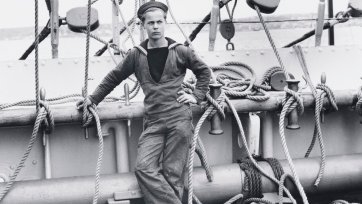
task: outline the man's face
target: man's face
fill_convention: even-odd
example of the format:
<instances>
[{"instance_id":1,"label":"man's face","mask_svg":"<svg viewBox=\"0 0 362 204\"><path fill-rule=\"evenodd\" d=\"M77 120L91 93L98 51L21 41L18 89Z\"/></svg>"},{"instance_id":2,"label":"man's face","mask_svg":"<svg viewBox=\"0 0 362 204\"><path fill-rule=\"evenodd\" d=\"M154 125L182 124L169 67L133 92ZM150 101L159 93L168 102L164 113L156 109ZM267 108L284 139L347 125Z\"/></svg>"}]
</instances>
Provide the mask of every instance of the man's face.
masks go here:
<instances>
[{"instance_id":1,"label":"man's face","mask_svg":"<svg viewBox=\"0 0 362 204\"><path fill-rule=\"evenodd\" d=\"M157 10L150 11L145 14L145 19L143 23L143 25L146 31L147 31L148 37L151 40L157 40L164 37L165 24L166 24L163 11L159 9L155 9Z\"/></svg>"}]
</instances>

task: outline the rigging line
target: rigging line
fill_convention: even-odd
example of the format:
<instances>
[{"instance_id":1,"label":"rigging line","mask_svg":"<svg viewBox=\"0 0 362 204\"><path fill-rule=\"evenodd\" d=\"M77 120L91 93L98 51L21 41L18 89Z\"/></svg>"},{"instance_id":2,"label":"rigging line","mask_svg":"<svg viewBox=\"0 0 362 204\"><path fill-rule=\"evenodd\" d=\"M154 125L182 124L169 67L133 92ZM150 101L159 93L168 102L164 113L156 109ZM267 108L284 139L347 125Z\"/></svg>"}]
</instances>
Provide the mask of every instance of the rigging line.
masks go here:
<instances>
[{"instance_id":1,"label":"rigging line","mask_svg":"<svg viewBox=\"0 0 362 204\"><path fill-rule=\"evenodd\" d=\"M292 22L299 22L310 21L312 22L316 20L315 18L310 18L306 19L290 19L272 20L264 20L265 23L275 23ZM233 20L232 23L241 24L259 24L260 22L261 21L253 20ZM191 22L179 22L179 24L197 24L195 25L202 24L210 24L210 22L197 21L193 21ZM326 21L331 20L341 20L338 18L325 18L324 20ZM356 20L362 19L362 17L356 17L349 19L351 20L355 19ZM174 24L176 23L169 22L166 24Z\"/></svg>"},{"instance_id":2,"label":"rigging line","mask_svg":"<svg viewBox=\"0 0 362 204\"><path fill-rule=\"evenodd\" d=\"M39 51L38 47L39 43L38 30L38 22L39 18L38 9L38 0L35 0L35 25L34 29L35 33L35 90L36 106L36 110L38 113L39 109L39 99L40 101L39 94L39 56Z\"/></svg>"},{"instance_id":3,"label":"rigging line","mask_svg":"<svg viewBox=\"0 0 362 204\"><path fill-rule=\"evenodd\" d=\"M283 70L284 74L286 78L286 80L290 80L290 77L283 63L275 45L270 33L266 25L259 9L258 6L255 6L255 10L256 10L259 17L261 23L265 31L271 45L275 54L280 65Z\"/></svg>"},{"instance_id":4,"label":"rigging line","mask_svg":"<svg viewBox=\"0 0 362 204\"><path fill-rule=\"evenodd\" d=\"M189 46L193 49L194 49L192 45L191 41L187 35L185 33L178 23L178 22L173 14L170 4L168 0L166 0L168 8L169 8L169 11L171 16L174 21L174 22L180 30L187 42Z\"/></svg>"},{"instance_id":5,"label":"rigging line","mask_svg":"<svg viewBox=\"0 0 362 204\"><path fill-rule=\"evenodd\" d=\"M87 13L87 22L86 33L87 31L86 40L86 51L85 64L85 68L84 81L83 94L84 98L86 98L88 94L88 89L87 91L88 85L88 78L89 60L89 56L90 38L90 24L91 6L91 0L88 0Z\"/></svg>"},{"instance_id":6,"label":"rigging line","mask_svg":"<svg viewBox=\"0 0 362 204\"><path fill-rule=\"evenodd\" d=\"M133 46L135 46L135 44L136 46L135 41L133 37L127 22L126 21L120 8L118 0L116 3L116 0L111 0L113 3L114 4L117 6L118 11L120 15L124 25L125 25L127 33L128 33L131 39Z\"/></svg>"}]
</instances>

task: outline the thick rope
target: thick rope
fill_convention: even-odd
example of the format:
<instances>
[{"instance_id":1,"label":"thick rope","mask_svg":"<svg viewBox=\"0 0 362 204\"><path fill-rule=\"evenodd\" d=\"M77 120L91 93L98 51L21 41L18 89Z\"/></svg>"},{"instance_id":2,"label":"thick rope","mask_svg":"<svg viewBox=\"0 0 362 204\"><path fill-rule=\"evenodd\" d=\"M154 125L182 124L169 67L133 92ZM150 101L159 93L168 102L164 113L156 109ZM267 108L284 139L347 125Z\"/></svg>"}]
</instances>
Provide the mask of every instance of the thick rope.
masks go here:
<instances>
[{"instance_id":1,"label":"thick rope","mask_svg":"<svg viewBox=\"0 0 362 204\"><path fill-rule=\"evenodd\" d=\"M280 180L279 184L278 193L279 200L279 204L283 204L284 203L283 200L283 188L285 187L284 184L287 178L288 178L292 181L295 186L296 184L296 183L293 177L290 175L286 173L282 175L279 180ZM291 201L294 203L292 204L296 204L296 202L295 201Z\"/></svg>"},{"instance_id":2,"label":"thick rope","mask_svg":"<svg viewBox=\"0 0 362 204\"><path fill-rule=\"evenodd\" d=\"M39 94L39 57L38 44L39 46L38 29L38 0L35 0L35 38L35 90L36 110L39 111L39 103L40 99Z\"/></svg>"},{"instance_id":3,"label":"thick rope","mask_svg":"<svg viewBox=\"0 0 362 204\"><path fill-rule=\"evenodd\" d=\"M194 131L194 134L191 141L191 146L189 152L188 174L188 204L192 204L193 196L193 172L194 154L196 149L196 145L199 137L199 132L203 123L206 119L209 114L213 111L214 107L215 106L209 106L205 112L203 114L197 124Z\"/></svg>"},{"instance_id":4,"label":"thick rope","mask_svg":"<svg viewBox=\"0 0 362 204\"><path fill-rule=\"evenodd\" d=\"M213 173L211 169L211 167L208 162L207 156L205 149L205 148L200 137L199 137L197 141L197 149L196 147L195 151L199 158L202 166L204 167L208 181L211 182L213 181Z\"/></svg>"},{"instance_id":5,"label":"thick rope","mask_svg":"<svg viewBox=\"0 0 362 204\"><path fill-rule=\"evenodd\" d=\"M87 100L88 96L88 79L89 61L89 56L90 38L90 31L91 5L91 0L88 0L87 13L87 27L86 32L87 30L86 41L86 50L85 63L84 80L84 84L82 92L82 94L84 98L84 100ZM92 118L86 116L90 115L88 110L86 106L83 106L83 126L84 128L84 124L90 121L91 119Z\"/></svg>"},{"instance_id":6,"label":"thick rope","mask_svg":"<svg viewBox=\"0 0 362 204\"><path fill-rule=\"evenodd\" d=\"M262 190L261 175L258 170L254 167L252 162L248 159L242 161L239 165L241 170L245 173L244 182L242 193L245 197L246 198L262 198Z\"/></svg>"},{"instance_id":7,"label":"thick rope","mask_svg":"<svg viewBox=\"0 0 362 204\"><path fill-rule=\"evenodd\" d=\"M98 115L97 110L95 105L89 107L89 110L92 114L94 118L96 123L99 141L99 150L96 168L95 181L95 191L92 204L97 204L98 198L99 198L100 180L100 176L102 164L104 148L103 139L103 135L102 133L100 120Z\"/></svg>"},{"instance_id":8,"label":"thick rope","mask_svg":"<svg viewBox=\"0 0 362 204\"><path fill-rule=\"evenodd\" d=\"M227 201L223 204L231 204L241 199L243 199L243 194L238 194L236 195L228 200L229 201Z\"/></svg>"},{"instance_id":9,"label":"thick rope","mask_svg":"<svg viewBox=\"0 0 362 204\"><path fill-rule=\"evenodd\" d=\"M24 166L25 163L30 153L37 138L39 131L40 126L44 123L44 124L48 124L51 126L47 128L49 132L50 131L54 129L54 120L49 108L48 107L44 102L40 101L40 108L37 115L34 126L33 132L25 152L13 173L10 177L10 178L9 182L7 182L3 190L0 194L0 201L3 199L11 188L15 181L18 175Z\"/></svg>"},{"instance_id":10,"label":"thick rope","mask_svg":"<svg viewBox=\"0 0 362 204\"><path fill-rule=\"evenodd\" d=\"M260 198L250 198L246 199L243 203L243 204L256 203L272 204L274 204L273 202Z\"/></svg>"},{"instance_id":11,"label":"thick rope","mask_svg":"<svg viewBox=\"0 0 362 204\"><path fill-rule=\"evenodd\" d=\"M268 28L267 29L266 23L265 23L258 6L256 4L255 6L255 10L256 10L261 23L265 31L269 41L276 56L280 66L282 69L284 73L287 80L291 79L290 78L288 73L285 67L284 66L283 62L275 45Z\"/></svg>"},{"instance_id":12,"label":"thick rope","mask_svg":"<svg viewBox=\"0 0 362 204\"><path fill-rule=\"evenodd\" d=\"M329 204L358 204L356 203L349 203L348 201L344 200L336 200L334 201L333 201Z\"/></svg>"},{"instance_id":13,"label":"thick rope","mask_svg":"<svg viewBox=\"0 0 362 204\"><path fill-rule=\"evenodd\" d=\"M308 199L301 184L298 176L296 171L291 157L287 146L284 129L284 121L287 114L292 111L297 105L298 109L298 113L300 114L304 111L303 104L296 92L294 92L286 87L285 86L285 91L290 94L286 94L286 96L284 100L283 107L280 115L279 126L279 131L283 148L284 153L286 157L296 183L297 188L299 192L300 193L304 204L309 204Z\"/></svg>"},{"instance_id":14,"label":"thick rope","mask_svg":"<svg viewBox=\"0 0 362 204\"><path fill-rule=\"evenodd\" d=\"M269 99L270 97L266 91L271 90L271 87L267 85L256 84L256 79L254 70L246 64L238 62L228 62L219 66L215 66L209 67L214 71L229 71L235 73L240 76L239 78L231 76L225 73L217 74L216 80L223 85L222 89L223 89L226 95L239 98L245 98L256 101L264 101ZM237 67L245 69L251 74L250 78L246 77L244 72L243 72Z\"/></svg>"},{"instance_id":15,"label":"thick rope","mask_svg":"<svg viewBox=\"0 0 362 204\"><path fill-rule=\"evenodd\" d=\"M241 121L235 108L229 99L226 96L225 100L233 114L234 117L237 123L240 134L240 138L242 142L248 157L256 169L258 169L260 173L276 184L278 185L279 183L279 181L275 178L274 177L269 175L265 170L261 168L253 157L248 147L248 145L243 128ZM290 199L294 202L295 202L295 200L290 193L289 190L284 187L283 188L284 191Z\"/></svg>"},{"instance_id":16,"label":"thick rope","mask_svg":"<svg viewBox=\"0 0 362 204\"><path fill-rule=\"evenodd\" d=\"M338 109L334 95L330 88L325 85L321 84L319 84L316 89L321 91L317 91L316 103L315 112L315 128L313 134L313 138L309 147L305 155L305 157L309 157L310 154L313 149L316 139L317 137L319 142L321 151L321 162L319 172L315 182L314 185L317 186L320 182L324 173L325 165L325 149L324 145L322 132L321 128L320 115L323 108L323 102L326 95L333 109L337 111Z\"/></svg>"}]
</instances>

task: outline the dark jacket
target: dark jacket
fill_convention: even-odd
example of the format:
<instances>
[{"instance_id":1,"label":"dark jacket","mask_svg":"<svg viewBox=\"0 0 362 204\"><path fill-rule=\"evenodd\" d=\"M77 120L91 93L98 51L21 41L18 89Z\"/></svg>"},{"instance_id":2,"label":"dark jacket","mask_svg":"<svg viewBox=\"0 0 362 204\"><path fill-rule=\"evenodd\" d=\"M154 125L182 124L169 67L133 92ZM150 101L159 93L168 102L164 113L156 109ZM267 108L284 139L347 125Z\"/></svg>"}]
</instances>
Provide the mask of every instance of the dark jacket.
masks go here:
<instances>
[{"instance_id":1,"label":"dark jacket","mask_svg":"<svg viewBox=\"0 0 362 204\"><path fill-rule=\"evenodd\" d=\"M147 48L147 41L145 41L131 50L129 52L123 61L115 68L109 72L90 97L91 101L97 105L118 85L129 76L134 73L140 83L145 95L144 101L145 113L149 115L176 112L184 110L189 107L176 101L179 95L177 93L182 89L181 85L184 79L186 72L186 68L190 69L195 74L197 81L195 89L193 93L198 102L198 103L203 100L208 89L211 72L207 65L198 57L192 49L176 42L171 39L166 38L169 42L169 51L164 70L160 80L157 84L150 75L148 64L146 46Z\"/></svg>"}]
</instances>

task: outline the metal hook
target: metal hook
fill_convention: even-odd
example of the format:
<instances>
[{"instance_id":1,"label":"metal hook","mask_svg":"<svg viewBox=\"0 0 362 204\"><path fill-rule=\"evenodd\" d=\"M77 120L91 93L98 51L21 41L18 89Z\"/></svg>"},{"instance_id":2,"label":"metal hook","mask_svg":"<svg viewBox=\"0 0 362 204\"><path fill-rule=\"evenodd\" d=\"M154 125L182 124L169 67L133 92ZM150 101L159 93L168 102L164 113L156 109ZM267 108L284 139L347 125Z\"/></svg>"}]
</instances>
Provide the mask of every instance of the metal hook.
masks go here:
<instances>
[{"instance_id":1,"label":"metal hook","mask_svg":"<svg viewBox=\"0 0 362 204\"><path fill-rule=\"evenodd\" d=\"M229 50L227 51L231 50L235 50L234 44L232 42L228 41L228 43L226 45L226 50Z\"/></svg>"}]
</instances>

